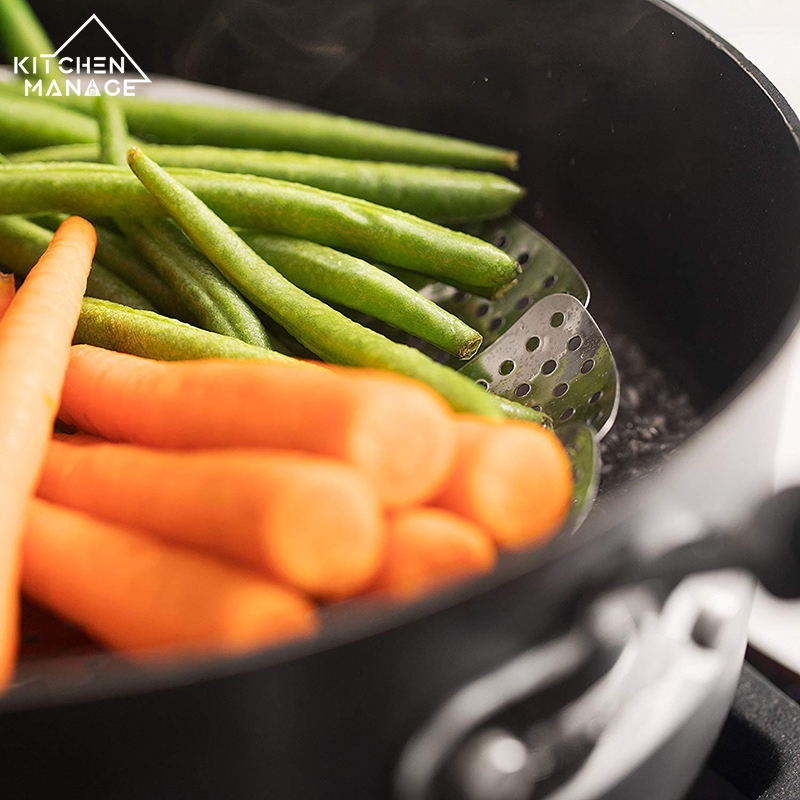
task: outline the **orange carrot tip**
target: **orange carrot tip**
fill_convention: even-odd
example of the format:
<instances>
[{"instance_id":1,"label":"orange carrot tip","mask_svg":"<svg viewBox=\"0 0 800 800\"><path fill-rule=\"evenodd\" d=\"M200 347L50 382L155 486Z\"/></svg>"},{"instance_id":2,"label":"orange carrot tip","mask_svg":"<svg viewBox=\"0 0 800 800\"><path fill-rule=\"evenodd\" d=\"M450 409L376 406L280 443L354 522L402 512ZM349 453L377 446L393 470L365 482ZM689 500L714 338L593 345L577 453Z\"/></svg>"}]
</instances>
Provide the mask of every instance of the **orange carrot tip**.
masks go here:
<instances>
[{"instance_id":1,"label":"orange carrot tip","mask_svg":"<svg viewBox=\"0 0 800 800\"><path fill-rule=\"evenodd\" d=\"M59 227L45 252L30 272L13 301L8 303L12 288L6 281L4 293L6 307L0 321L0 418L5 422L0 428L0 687L11 677L15 660L18 634L19 546L27 511L53 425L69 356L71 342L76 326L96 243L95 229L83 219L72 217Z\"/></svg>"},{"instance_id":2,"label":"orange carrot tip","mask_svg":"<svg viewBox=\"0 0 800 800\"><path fill-rule=\"evenodd\" d=\"M32 502L23 542L22 588L31 599L84 629L89 635L106 645L137 657L177 652L230 652L234 653L313 633L318 628L314 608L301 594L251 573L197 553L163 543L131 528L116 526L39 501Z\"/></svg>"},{"instance_id":3,"label":"orange carrot tip","mask_svg":"<svg viewBox=\"0 0 800 800\"><path fill-rule=\"evenodd\" d=\"M376 591L397 598L411 598L466 577L488 571L495 565L496 550L492 540L479 526L450 512L441 509L421 507L401 510L389 515L387 549L382 569L372 588Z\"/></svg>"},{"instance_id":4,"label":"orange carrot tip","mask_svg":"<svg viewBox=\"0 0 800 800\"><path fill-rule=\"evenodd\" d=\"M463 416L457 418L455 425L458 443L455 466L434 504L455 512L475 521L487 530L501 547L513 549L540 543L555 534L563 523L569 510L572 494L572 472L569 457L555 434L542 427L522 422L495 422L475 417Z\"/></svg>"},{"instance_id":5,"label":"orange carrot tip","mask_svg":"<svg viewBox=\"0 0 800 800\"><path fill-rule=\"evenodd\" d=\"M54 437L43 468L38 496L109 521L145 530L176 543L223 556L256 569L312 595L327 599L340 599L361 592L378 572L385 545L385 525L376 495L364 477L350 465L319 456L286 451L250 450L180 451L150 449L134 445L105 443L87 435Z\"/></svg>"},{"instance_id":6,"label":"orange carrot tip","mask_svg":"<svg viewBox=\"0 0 800 800\"><path fill-rule=\"evenodd\" d=\"M304 365L214 361L162 363L83 346L73 349L60 414L63 421L110 440L133 442L159 448L261 447L305 451L350 462L366 476L385 505L400 506L424 502L437 493L454 462L455 440L450 410L436 394L416 382L360 370L309 369Z\"/></svg>"}]
</instances>

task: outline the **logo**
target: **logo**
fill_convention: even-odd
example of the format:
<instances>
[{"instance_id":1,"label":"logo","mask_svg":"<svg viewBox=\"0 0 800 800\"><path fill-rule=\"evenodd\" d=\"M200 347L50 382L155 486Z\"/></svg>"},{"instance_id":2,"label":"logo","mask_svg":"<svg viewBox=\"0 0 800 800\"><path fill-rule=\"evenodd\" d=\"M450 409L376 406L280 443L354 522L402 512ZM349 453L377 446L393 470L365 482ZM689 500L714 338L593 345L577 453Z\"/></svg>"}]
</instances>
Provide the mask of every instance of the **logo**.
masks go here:
<instances>
[{"instance_id":1,"label":"logo","mask_svg":"<svg viewBox=\"0 0 800 800\"><path fill-rule=\"evenodd\" d=\"M20 58L14 57L13 73L24 79L26 96L55 97L75 95L80 96L98 96L101 92L113 96L134 96L137 83L151 83L147 76L98 17L93 13L54 53ZM80 57L61 54L92 22L96 22L114 45L113 55L104 55Z\"/></svg>"}]
</instances>

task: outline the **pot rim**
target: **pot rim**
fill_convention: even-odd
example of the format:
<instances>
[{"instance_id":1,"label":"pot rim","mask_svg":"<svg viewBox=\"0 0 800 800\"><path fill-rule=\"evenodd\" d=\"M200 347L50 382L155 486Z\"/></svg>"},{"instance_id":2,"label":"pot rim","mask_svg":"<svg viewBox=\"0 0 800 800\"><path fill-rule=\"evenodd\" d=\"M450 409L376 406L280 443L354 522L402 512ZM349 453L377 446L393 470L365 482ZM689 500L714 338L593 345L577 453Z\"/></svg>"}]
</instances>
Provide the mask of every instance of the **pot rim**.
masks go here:
<instances>
[{"instance_id":1,"label":"pot rim","mask_svg":"<svg viewBox=\"0 0 800 800\"><path fill-rule=\"evenodd\" d=\"M591 514L577 535L558 538L539 548L519 553L488 575L470 579L407 603L393 603L380 610L375 608L376 600L352 604L351 610L310 638L270 647L244 655L226 656L208 656L175 664L151 665L142 671L112 670L87 684L65 684L52 691L0 698L0 713L84 703L110 698L159 692L185 685L222 679L301 659L362 639L370 638L460 605L481 595L488 596L492 591L570 557L574 549L605 543L614 526L606 518L601 524L593 523ZM773 83L739 51L705 25L665 0L645 0L651 5L685 24L727 55L763 92L776 108L800 151L800 119ZM703 419L703 426L678 448L679 453L691 449L700 432L738 402L742 395L758 381L783 350L800 320L800 298L799 294L761 355L717 401ZM621 486L605 495L605 504L615 504L615 515L624 505L617 500L626 487ZM648 481L644 479L635 494L646 493Z\"/></svg>"}]
</instances>

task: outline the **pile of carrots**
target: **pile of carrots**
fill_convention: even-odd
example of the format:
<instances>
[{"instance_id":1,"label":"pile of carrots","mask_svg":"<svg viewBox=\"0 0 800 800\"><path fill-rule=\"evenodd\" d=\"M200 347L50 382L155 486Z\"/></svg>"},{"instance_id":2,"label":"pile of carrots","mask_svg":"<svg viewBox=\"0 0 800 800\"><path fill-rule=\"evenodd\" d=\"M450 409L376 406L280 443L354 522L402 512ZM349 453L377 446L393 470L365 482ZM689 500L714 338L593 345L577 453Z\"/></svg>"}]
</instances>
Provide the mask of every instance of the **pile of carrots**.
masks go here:
<instances>
[{"instance_id":1,"label":"pile of carrots","mask_svg":"<svg viewBox=\"0 0 800 800\"><path fill-rule=\"evenodd\" d=\"M0 413L6 422L0 435L0 566L3 591L2 678L12 676L16 646L19 589L108 646L130 654L197 651L233 652L316 631L317 606L370 592L407 599L454 579L492 569L498 548L520 548L543 540L559 528L568 510L572 490L570 463L556 436L541 426L454 414L441 397L423 384L390 373L296 361L223 361L159 362L84 345L70 346L95 246L94 228L76 216L61 224L49 247L14 298L12 280L0 279ZM56 417L72 432L51 434Z\"/></svg>"}]
</instances>

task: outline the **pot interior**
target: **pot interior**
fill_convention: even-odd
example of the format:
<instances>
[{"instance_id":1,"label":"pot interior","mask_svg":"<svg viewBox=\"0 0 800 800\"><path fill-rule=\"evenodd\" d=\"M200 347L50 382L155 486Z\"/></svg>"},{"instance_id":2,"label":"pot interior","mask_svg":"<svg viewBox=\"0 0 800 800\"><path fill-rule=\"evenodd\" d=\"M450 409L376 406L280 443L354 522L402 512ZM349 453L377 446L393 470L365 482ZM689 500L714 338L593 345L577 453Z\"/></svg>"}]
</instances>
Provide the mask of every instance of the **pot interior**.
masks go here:
<instances>
[{"instance_id":1,"label":"pot interior","mask_svg":"<svg viewBox=\"0 0 800 800\"><path fill-rule=\"evenodd\" d=\"M157 4L143 1L135 15L119 4L103 10L109 29L125 31L125 45L144 69L291 100L345 114L518 148L522 157L517 179L530 190L516 213L539 229L573 260L593 290L590 309L611 342L622 373L622 415L606 444L606 487L623 483L654 467L678 443L700 426L701 420L752 366L767 361L771 342L788 320L800 286L800 231L795 214L800 204L800 152L783 109L723 50L659 5L641 0L540 0L536 2L464 0L360 0L342 5L305 0L289 11L279 3L182 2L157 10L169 14L155 35L147 20ZM68 631L32 608L33 623L24 645L29 658L93 652L93 646L76 631ZM48 13L47 3L36 4L41 15L70 34L72 15Z\"/></svg>"}]
</instances>

